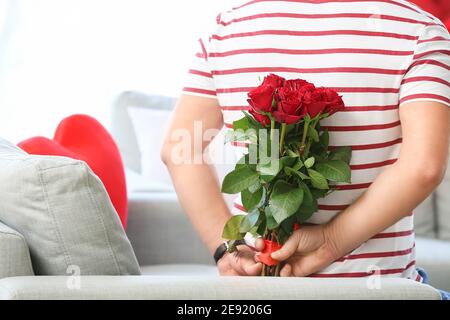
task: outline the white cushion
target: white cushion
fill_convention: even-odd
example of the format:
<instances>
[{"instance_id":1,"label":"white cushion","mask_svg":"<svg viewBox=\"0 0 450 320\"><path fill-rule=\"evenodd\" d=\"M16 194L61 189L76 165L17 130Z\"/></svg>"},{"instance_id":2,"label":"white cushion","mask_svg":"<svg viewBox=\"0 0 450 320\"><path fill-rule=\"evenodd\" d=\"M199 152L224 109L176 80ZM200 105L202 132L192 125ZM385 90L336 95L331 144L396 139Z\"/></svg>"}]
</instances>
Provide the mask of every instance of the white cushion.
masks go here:
<instances>
[{"instance_id":1,"label":"white cushion","mask_svg":"<svg viewBox=\"0 0 450 320\"><path fill-rule=\"evenodd\" d=\"M101 181L84 162L67 158L59 157L31 156L27 154L7 141L0 139L0 220L24 236L30 249L34 270L37 275L61 275L77 273L84 275L123 275L140 273L138 263L115 210Z\"/></svg>"},{"instance_id":2,"label":"white cushion","mask_svg":"<svg viewBox=\"0 0 450 320\"><path fill-rule=\"evenodd\" d=\"M424 269L428 273L430 284L439 289L445 290L450 292L450 241L445 241L433 239L417 238L416 241L416 254L417 266Z\"/></svg>"},{"instance_id":3,"label":"white cushion","mask_svg":"<svg viewBox=\"0 0 450 320\"><path fill-rule=\"evenodd\" d=\"M166 167L162 161L160 156L160 152L163 144L165 134L170 117L172 111L150 109L134 107L130 107L128 110L134 129L141 155L141 169L142 175L153 183L157 183L170 186L172 183L170 176Z\"/></svg>"}]
</instances>

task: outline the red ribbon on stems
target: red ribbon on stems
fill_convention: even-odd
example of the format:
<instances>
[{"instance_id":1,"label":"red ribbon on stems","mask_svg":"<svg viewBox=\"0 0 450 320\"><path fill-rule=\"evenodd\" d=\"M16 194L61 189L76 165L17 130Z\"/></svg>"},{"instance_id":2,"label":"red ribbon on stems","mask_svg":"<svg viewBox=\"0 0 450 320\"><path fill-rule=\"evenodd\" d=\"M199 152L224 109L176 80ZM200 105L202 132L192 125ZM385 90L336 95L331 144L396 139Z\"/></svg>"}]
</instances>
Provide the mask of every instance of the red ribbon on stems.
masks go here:
<instances>
[{"instance_id":1,"label":"red ribbon on stems","mask_svg":"<svg viewBox=\"0 0 450 320\"><path fill-rule=\"evenodd\" d=\"M275 266L279 264L279 261L276 260L271 257L271 254L275 252L280 250L283 246L274 241L267 240L263 240L265 245L264 250L256 255L259 261L266 265L270 267Z\"/></svg>"}]
</instances>

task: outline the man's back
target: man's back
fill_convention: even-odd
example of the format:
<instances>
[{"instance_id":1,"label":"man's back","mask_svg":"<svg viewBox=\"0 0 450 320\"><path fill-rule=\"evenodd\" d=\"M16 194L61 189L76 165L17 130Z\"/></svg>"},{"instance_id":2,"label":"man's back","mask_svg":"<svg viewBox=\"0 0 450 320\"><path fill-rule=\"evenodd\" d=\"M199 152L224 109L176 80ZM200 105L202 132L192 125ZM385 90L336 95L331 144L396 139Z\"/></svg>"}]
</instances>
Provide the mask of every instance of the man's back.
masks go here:
<instances>
[{"instance_id":1,"label":"man's back","mask_svg":"<svg viewBox=\"0 0 450 320\"><path fill-rule=\"evenodd\" d=\"M330 132L330 143L334 146L353 146L352 184L338 186L338 190L320 202L320 210L309 222L324 223L346 208L364 193L382 170L396 162L400 151L402 137L399 109L403 103L419 100L435 100L450 106L450 37L441 22L425 13L407 1L398 0L368 1L273 1L252 1L219 16L217 29L209 38L202 41L197 61L185 90L186 93L216 97L224 111L224 120L228 127L236 120L242 117L241 111L248 108L247 94L267 73L275 73L288 78L302 78L317 85L335 88L343 97L348 109L323 122ZM415 269L413 221L412 214L378 235L316 276L340 276L347 277L371 275L376 270L385 275L421 280ZM238 201L236 211L243 211ZM238 144L237 148L245 149L245 145Z\"/></svg>"}]
</instances>

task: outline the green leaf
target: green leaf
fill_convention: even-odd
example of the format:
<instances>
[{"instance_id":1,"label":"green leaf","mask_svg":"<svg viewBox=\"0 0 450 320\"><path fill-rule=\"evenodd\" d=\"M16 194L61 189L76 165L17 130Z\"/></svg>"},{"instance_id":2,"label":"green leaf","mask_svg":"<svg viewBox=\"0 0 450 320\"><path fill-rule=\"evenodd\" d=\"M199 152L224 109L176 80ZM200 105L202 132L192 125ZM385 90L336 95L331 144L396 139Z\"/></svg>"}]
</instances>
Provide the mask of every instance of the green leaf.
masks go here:
<instances>
[{"instance_id":1,"label":"green leaf","mask_svg":"<svg viewBox=\"0 0 450 320\"><path fill-rule=\"evenodd\" d=\"M263 237L264 236L266 232L267 222L267 215L265 214L260 216L260 220L261 220L259 224L256 232L259 236Z\"/></svg>"},{"instance_id":2,"label":"green leaf","mask_svg":"<svg viewBox=\"0 0 450 320\"><path fill-rule=\"evenodd\" d=\"M248 188L253 185L258 181L259 177L258 173L247 166L245 166L240 168L233 171L226 176L223 182L222 188L222 192L228 194L236 194Z\"/></svg>"},{"instance_id":3,"label":"green leaf","mask_svg":"<svg viewBox=\"0 0 450 320\"><path fill-rule=\"evenodd\" d=\"M233 131L227 131L227 133L225 135L224 143L226 144L232 142L244 141L248 140L248 136L247 135L244 131L240 130L235 130Z\"/></svg>"},{"instance_id":4,"label":"green leaf","mask_svg":"<svg viewBox=\"0 0 450 320\"><path fill-rule=\"evenodd\" d=\"M329 146L329 132L328 130L324 130L321 135L320 138L320 143L325 150L327 150Z\"/></svg>"},{"instance_id":5,"label":"green leaf","mask_svg":"<svg viewBox=\"0 0 450 320\"><path fill-rule=\"evenodd\" d=\"M239 215L231 218L227 223L224 228L223 235L222 234L223 239L228 240L240 240L244 239L245 235L245 234L240 232L240 226L242 222L245 217L244 215Z\"/></svg>"},{"instance_id":6,"label":"green leaf","mask_svg":"<svg viewBox=\"0 0 450 320\"><path fill-rule=\"evenodd\" d=\"M244 111L245 112L243 112L246 118L248 119L249 127L250 128L256 129L257 130L265 128L258 122L248 113Z\"/></svg>"},{"instance_id":7,"label":"green leaf","mask_svg":"<svg viewBox=\"0 0 450 320\"><path fill-rule=\"evenodd\" d=\"M299 158L298 160L294 166L292 168L293 170L298 171L302 168L303 168L304 164Z\"/></svg>"},{"instance_id":8,"label":"green leaf","mask_svg":"<svg viewBox=\"0 0 450 320\"><path fill-rule=\"evenodd\" d=\"M268 181L270 181L274 179L282 169L282 164L280 160L279 159L277 160L270 160L270 162L264 164L260 164L257 166L257 170L261 176L263 180Z\"/></svg>"},{"instance_id":9,"label":"green leaf","mask_svg":"<svg viewBox=\"0 0 450 320\"><path fill-rule=\"evenodd\" d=\"M296 223L296 219L295 215L292 216L282 222L281 225L282 230L288 235L292 235L292 234L294 231L294 224Z\"/></svg>"},{"instance_id":10,"label":"green leaf","mask_svg":"<svg viewBox=\"0 0 450 320\"><path fill-rule=\"evenodd\" d=\"M312 169L308 169L308 173L310 178L311 178L311 182L314 188L315 188L323 190L328 190L329 188L327 180L322 174Z\"/></svg>"},{"instance_id":11,"label":"green leaf","mask_svg":"<svg viewBox=\"0 0 450 320\"><path fill-rule=\"evenodd\" d=\"M314 198L317 199L323 198L329 193L329 189L327 190L312 189L310 190Z\"/></svg>"},{"instance_id":12,"label":"green leaf","mask_svg":"<svg viewBox=\"0 0 450 320\"><path fill-rule=\"evenodd\" d=\"M301 206L296 214L297 220L299 223L303 223L309 219L310 219L312 215L318 211L318 204L316 199L313 195L308 187L305 183L300 183L300 186L304 192L304 197L303 202Z\"/></svg>"},{"instance_id":13,"label":"green leaf","mask_svg":"<svg viewBox=\"0 0 450 320\"><path fill-rule=\"evenodd\" d=\"M287 167L284 169L286 174L289 176L294 175L301 179L302 180L308 180L311 178L309 177L301 172L302 171L297 171L291 168Z\"/></svg>"},{"instance_id":14,"label":"green leaf","mask_svg":"<svg viewBox=\"0 0 450 320\"><path fill-rule=\"evenodd\" d=\"M304 163L305 167L308 168L308 169L313 167L315 163L315 158L313 157L311 157L307 159Z\"/></svg>"},{"instance_id":15,"label":"green leaf","mask_svg":"<svg viewBox=\"0 0 450 320\"><path fill-rule=\"evenodd\" d=\"M242 203L244 207L247 211L248 212L252 211L255 207L259 206L262 200L264 193L264 188L260 187L257 191L253 193L247 189L242 191L241 196Z\"/></svg>"},{"instance_id":16,"label":"green leaf","mask_svg":"<svg viewBox=\"0 0 450 320\"><path fill-rule=\"evenodd\" d=\"M233 129L236 130L241 130L245 132L246 131L250 128L250 123L248 118L246 117L244 117L238 120L233 122Z\"/></svg>"},{"instance_id":17,"label":"green leaf","mask_svg":"<svg viewBox=\"0 0 450 320\"><path fill-rule=\"evenodd\" d=\"M348 164L350 164L352 156L352 151L351 147L338 147L331 152L329 159L332 160L340 160L345 162Z\"/></svg>"},{"instance_id":18,"label":"green leaf","mask_svg":"<svg viewBox=\"0 0 450 320\"><path fill-rule=\"evenodd\" d=\"M266 228L270 230L273 230L279 227L279 223L274 219L273 214L269 206L265 209L266 223Z\"/></svg>"},{"instance_id":19,"label":"green leaf","mask_svg":"<svg viewBox=\"0 0 450 320\"><path fill-rule=\"evenodd\" d=\"M316 170L329 180L335 182L342 182L351 183L351 169L349 165L345 162L341 160L331 160L317 164Z\"/></svg>"},{"instance_id":20,"label":"green leaf","mask_svg":"<svg viewBox=\"0 0 450 320\"><path fill-rule=\"evenodd\" d=\"M239 232L244 234L248 232L257 224L260 214L259 210L258 209L254 209L245 216L240 225Z\"/></svg>"},{"instance_id":21,"label":"green leaf","mask_svg":"<svg viewBox=\"0 0 450 320\"><path fill-rule=\"evenodd\" d=\"M240 169L244 167L248 167L249 165L249 156L250 155L246 154L236 163L235 170L236 170Z\"/></svg>"},{"instance_id":22,"label":"green leaf","mask_svg":"<svg viewBox=\"0 0 450 320\"><path fill-rule=\"evenodd\" d=\"M248 190L252 193L254 193L259 190L262 186L262 184L260 180L258 180L255 184L249 187Z\"/></svg>"},{"instance_id":23,"label":"green leaf","mask_svg":"<svg viewBox=\"0 0 450 320\"><path fill-rule=\"evenodd\" d=\"M315 142L319 142L320 140L318 132L315 128L311 127L310 127L308 132L308 136Z\"/></svg>"},{"instance_id":24,"label":"green leaf","mask_svg":"<svg viewBox=\"0 0 450 320\"><path fill-rule=\"evenodd\" d=\"M289 184L283 181L278 181L274 186L269 204L270 212L271 210L272 215L278 224L279 224L294 214L295 214L298 209L302 203L303 199L303 190L299 188L296 188Z\"/></svg>"},{"instance_id":25,"label":"green leaf","mask_svg":"<svg viewBox=\"0 0 450 320\"><path fill-rule=\"evenodd\" d=\"M290 157L292 156L287 156L282 158L281 157L281 162L283 166L287 167L291 167L296 164L296 163L299 159L299 157L298 156Z\"/></svg>"}]
</instances>

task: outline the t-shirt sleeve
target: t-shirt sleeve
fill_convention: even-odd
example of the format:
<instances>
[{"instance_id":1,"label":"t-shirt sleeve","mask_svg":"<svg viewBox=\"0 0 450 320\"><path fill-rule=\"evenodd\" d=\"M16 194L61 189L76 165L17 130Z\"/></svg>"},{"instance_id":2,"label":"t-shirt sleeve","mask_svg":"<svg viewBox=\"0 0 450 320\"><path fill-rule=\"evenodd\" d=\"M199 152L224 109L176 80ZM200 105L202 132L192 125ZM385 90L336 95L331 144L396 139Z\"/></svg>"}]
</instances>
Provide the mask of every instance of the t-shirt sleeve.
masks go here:
<instances>
[{"instance_id":1,"label":"t-shirt sleeve","mask_svg":"<svg viewBox=\"0 0 450 320\"><path fill-rule=\"evenodd\" d=\"M204 40L199 39L198 51L195 55L191 68L188 73L185 83L185 87L183 89L183 93L186 94L199 96L211 98L217 98L216 94L216 90L212 74L209 66L208 59L208 55Z\"/></svg>"},{"instance_id":2,"label":"t-shirt sleeve","mask_svg":"<svg viewBox=\"0 0 450 320\"><path fill-rule=\"evenodd\" d=\"M450 36L448 31L442 25L427 25L423 30L418 40L412 62L402 82L400 90L400 105L415 101L436 101L450 106Z\"/></svg>"}]
</instances>

